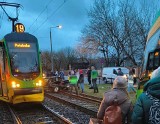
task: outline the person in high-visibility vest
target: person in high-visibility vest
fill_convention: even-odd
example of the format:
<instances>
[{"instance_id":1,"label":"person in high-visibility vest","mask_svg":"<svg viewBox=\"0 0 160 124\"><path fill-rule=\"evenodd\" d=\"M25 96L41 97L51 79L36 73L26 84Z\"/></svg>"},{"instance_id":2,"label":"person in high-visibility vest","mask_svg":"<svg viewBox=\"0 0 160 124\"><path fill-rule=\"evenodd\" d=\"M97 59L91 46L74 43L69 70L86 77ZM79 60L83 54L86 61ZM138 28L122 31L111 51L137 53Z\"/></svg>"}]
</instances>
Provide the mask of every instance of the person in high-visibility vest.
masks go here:
<instances>
[{"instance_id":1,"label":"person in high-visibility vest","mask_svg":"<svg viewBox=\"0 0 160 124\"><path fill-rule=\"evenodd\" d=\"M69 78L69 80L71 88L71 93L74 87L77 95L80 93L78 93L78 89L77 85L78 79L76 75L70 75Z\"/></svg>"},{"instance_id":2,"label":"person in high-visibility vest","mask_svg":"<svg viewBox=\"0 0 160 124\"><path fill-rule=\"evenodd\" d=\"M94 92L94 93L98 93L98 87L96 82L97 80L98 75L98 71L96 70L95 69L93 65L91 68L91 78L93 86Z\"/></svg>"}]
</instances>

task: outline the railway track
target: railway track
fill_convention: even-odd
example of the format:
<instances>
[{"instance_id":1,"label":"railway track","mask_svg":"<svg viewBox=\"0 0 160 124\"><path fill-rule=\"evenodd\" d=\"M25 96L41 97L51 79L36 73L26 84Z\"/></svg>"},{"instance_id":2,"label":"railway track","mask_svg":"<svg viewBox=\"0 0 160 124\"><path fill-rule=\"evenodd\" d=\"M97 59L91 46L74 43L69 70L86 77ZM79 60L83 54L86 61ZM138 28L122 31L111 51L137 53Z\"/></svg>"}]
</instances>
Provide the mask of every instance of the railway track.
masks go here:
<instances>
[{"instance_id":1,"label":"railway track","mask_svg":"<svg viewBox=\"0 0 160 124\"><path fill-rule=\"evenodd\" d=\"M43 104L27 103L20 104L14 105L7 105L7 104L3 102L1 103L0 101L0 110L1 108L0 115L1 120L0 124L43 124L74 124L88 124L89 122L90 117L94 117L90 115L76 109L71 106L65 105L50 99L46 98Z\"/></svg>"},{"instance_id":2,"label":"railway track","mask_svg":"<svg viewBox=\"0 0 160 124\"><path fill-rule=\"evenodd\" d=\"M71 93L64 91L63 91L59 92L59 93L67 95L78 99L87 100L90 102L94 102L100 104L102 100L102 98L91 96L86 94L80 93L77 97L76 93Z\"/></svg>"},{"instance_id":3,"label":"railway track","mask_svg":"<svg viewBox=\"0 0 160 124\"><path fill-rule=\"evenodd\" d=\"M97 102L101 102L102 100L102 98L97 97L89 95L82 93L80 93L78 97L83 99L87 99L94 102L94 101ZM57 93L60 93L68 95L72 95L73 97L77 97L76 93L74 92L71 93L65 90L61 90ZM45 89L45 93L53 93L53 88L46 87Z\"/></svg>"},{"instance_id":4,"label":"railway track","mask_svg":"<svg viewBox=\"0 0 160 124\"><path fill-rule=\"evenodd\" d=\"M7 103L0 101L0 121L1 119L0 124L12 124L17 123L18 124L18 120L17 122L16 119L12 114L8 105L7 104Z\"/></svg>"},{"instance_id":5,"label":"railway track","mask_svg":"<svg viewBox=\"0 0 160 124\"><path fill-rule=\"evenodd\" d=\"M25 104L21 104L12 106L8 106L10 107L11 114L12 112L12 118L14 118L14 120L17 120L13 122L16 124L71 124L73 123L64 117L60 115L46 106L47 105L42 104L28 103ZM4 123L7 124L9 123Z\"/></svg>"},{"instance_id":6,"label":"railway track","mask_svg":"<svg viewBox=\"0 0 160 124\"><path fill-rule=\"evenodd\" d=\"M95 117L97 113L99 107L100 101L92 101L88 99L83 98L78 96L78 97L75 95L76 96L72 95L64 94L52 93L49 93L45 94L45 96L58 101L61 102L66 103L64 104L69 104L77 108L78 108L84 112L91 115Z\"/></svg>"},{"instance_id":7,"label":"railway track","mask_svg":"<svg viewBox=\"0 0 160 124\"><path fill-rule=\"evenodd\" d=\"M82 108L75 106L72 104L63 100L59 100L54 97L53 97L50 95L46 95L44 103L47 107L56 112L62 116L66 118L72 122L72 124L88 124L91 117L93 117L90 112L90 115L85 108L85 110L82 110Z\"/></svg>"}]
</instances>

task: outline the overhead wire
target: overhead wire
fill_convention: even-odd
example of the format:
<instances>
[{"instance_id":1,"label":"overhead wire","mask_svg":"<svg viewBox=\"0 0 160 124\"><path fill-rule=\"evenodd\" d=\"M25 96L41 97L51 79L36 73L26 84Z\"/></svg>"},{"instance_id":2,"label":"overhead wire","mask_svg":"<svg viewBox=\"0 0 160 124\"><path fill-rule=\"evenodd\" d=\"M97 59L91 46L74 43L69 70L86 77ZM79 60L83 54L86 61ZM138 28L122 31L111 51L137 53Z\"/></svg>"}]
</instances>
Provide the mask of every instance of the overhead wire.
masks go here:
<instances>
[{"instance_id":1,"label":"overhead wire","mask_svg":"<svg viewBox=\"0 0 160 124\"><path fill-rule=\"evenodd\" d=\"M69 0L64 0L64 2L58 6L58 7L54 12L53 10L52 14L43 21L38 28L37 28L31 33L34 33L38 31L46 22L49 18L53 16L53 14L55 14L65 3Z\"/></svg>"},{"instance_id":2,"label":"overhead wire","mask_svg":"<svg viewBox=\"0 0 160 124\"><path fill-rule=\"evenodd\" d=\"M36 23L38 19L43 13L47 8L48 6L53 0L50 0L46 5L45 7L40 13L37 17L29 27L29 31L30 30L32 26Z\"/></svg>"},{"instance_id":3,"label":"overhead wire","mask_svg":"<svg viewBox=\"0 0 160 124\"><path fill-rule=\"evenodd\" d=\"M0 21L0 29L2 26L3 19L4 13L4 11L1 12ZM3 1L4 3L4 0Z\"/></svg>"}]
</instances>

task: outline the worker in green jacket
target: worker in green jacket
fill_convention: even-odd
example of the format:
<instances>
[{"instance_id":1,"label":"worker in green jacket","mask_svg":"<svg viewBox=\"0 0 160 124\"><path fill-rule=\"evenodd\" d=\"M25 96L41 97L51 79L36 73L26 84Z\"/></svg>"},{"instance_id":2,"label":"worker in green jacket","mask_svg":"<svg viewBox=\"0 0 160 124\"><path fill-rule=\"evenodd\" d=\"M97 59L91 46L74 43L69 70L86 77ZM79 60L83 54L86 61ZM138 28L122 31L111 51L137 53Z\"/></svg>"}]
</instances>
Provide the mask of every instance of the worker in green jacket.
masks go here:
<instances>
[{"instance_id":1,"label":"worker in green jacket","mask_svg":"<svg viewBox=\"0 0 160 124\"><path fill-rule=\"evenodd\" d=\"M96 71L93 65L91 68L91 80L93 85L94 93L98 93L98 87L96 82L97 82L98 73L97 69Z\"/></svg>"},{"instance_id":2,"label":"worker in green jacket","mask_svg":"<svg viewBox=\"0 0 160 124\"><path fill-rule=\"evenodd\" d=\"M73 74L69 76L69 80L71 88L71 93L73 89L74 87L77 95L78 95L78 89L77 85L78 79L76 75Z\"/></svg>"}]
</instances>

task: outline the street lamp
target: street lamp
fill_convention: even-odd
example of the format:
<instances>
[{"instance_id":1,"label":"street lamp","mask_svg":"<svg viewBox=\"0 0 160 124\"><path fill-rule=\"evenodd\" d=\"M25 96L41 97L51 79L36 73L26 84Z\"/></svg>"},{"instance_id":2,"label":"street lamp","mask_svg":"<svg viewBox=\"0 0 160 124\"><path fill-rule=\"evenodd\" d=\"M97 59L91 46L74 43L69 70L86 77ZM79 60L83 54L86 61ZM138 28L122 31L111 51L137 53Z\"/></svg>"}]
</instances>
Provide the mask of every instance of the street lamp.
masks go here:
<instances>
[{"instance_id":1,"label":"street lamp","mask_svg":"<svg viewBox=\"0 0 160 124\"><path fill-rule=\"evenodd\" d=\"M63 27L61 25L57 25L59 26L50 27L50 40L51 52L51 61L52 71L51 69L52 73L54 69L53 66L53 56L52 53L53 55L52 48L52 34L51 29L53 28L57 28L61 29Z\"/></svg>"}]
</instances>

